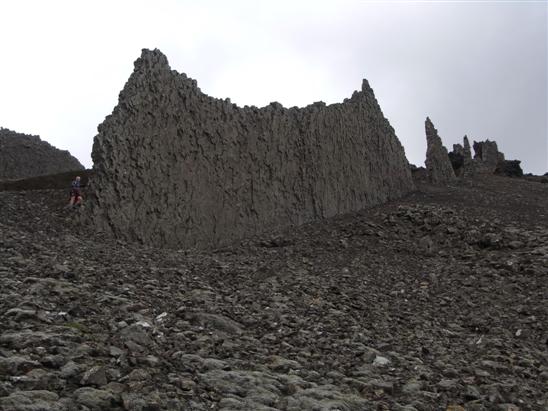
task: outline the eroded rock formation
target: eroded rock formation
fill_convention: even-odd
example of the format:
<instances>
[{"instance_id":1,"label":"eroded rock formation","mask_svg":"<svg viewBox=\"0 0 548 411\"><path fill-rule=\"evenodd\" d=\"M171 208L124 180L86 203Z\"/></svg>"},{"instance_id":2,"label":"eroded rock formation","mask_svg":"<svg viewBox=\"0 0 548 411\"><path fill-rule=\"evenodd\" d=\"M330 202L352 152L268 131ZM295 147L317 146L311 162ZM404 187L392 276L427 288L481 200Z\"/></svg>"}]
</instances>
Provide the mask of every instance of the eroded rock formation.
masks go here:
<instances>
[{"instance_id":1,"label":"eroded rock formation","mask_svg":"<svg viewBox=\"0 0 548 411\"><path fill-rule=\"evenodd\" d=\"M41 140L39 136L23 134L0 127L0 179L15 179L32 177L84 169L78 160L65 150L60 150Z\"/></svg>"},{"instance_id":2,"label":"eroded rock formation","mask_svg":"<svg viewBox=\"0 0 548 411\"><path fill-rule=\"evenodd\" d=\"M170 69L167 59L160 51L143 50L113 112L100 126L93 147L94 173L90 213L95 225L122 238L149 244L187 247L217 245L266 230L294 225L359 209L399 197L413 189L410 171L403 149L388 121L384 117L371 89L365 79L361 89L340 104L316 103L307 107L286 109L276 102L262 108L239 107L227 100L215 99L202 93L195 81Z\"/></svg>"},{"instance_id":3,"label":"eroded rock formation","mask_svg":"<svg viewBox=\"0 0 548 411\"><path fill-rule=\"evenodd\" d=\"M474 141L473 146L475 154L474 157L474 164L478 173L484 173L493 174L495 171L499 162L503 162L505 159L503 153L499 152L496 141L491 141L487 140L478 142Z\"/></svg>"},{"instance_id":4,"label":"eroded rock formation","mask_svg":"<svg viewBox=\"0 0 548 411\"><path fill-rule=\"evenodd\" d=\"M523 177L523 172L520 165L521 161L517 160L505 160L504 154L498 150L497 142L488 140L477 142L475 140L473 145L475 153L474 158L471 157L470 145L467 136L464 136L463 145L457 144L453 145L453 151L448 154L455 174L460 177L471 176L475 174L494 174L512 177Z\"/></svg>"},{"instance_id":5,"label":"eroded rock formation","mask_svg":"<svg viewBox=\"0 0 548 411\"><path fill-rule=\"evenodd\" d=\"M455 173L450 161L447 150L443 145L438 133L430 119L427 117L425 124L425 129L427 141L427 150L425 164L429 181L434 184L442 184L450 182L456 179Z\"/></svg>"},{"instance_id":6,"label":"eroded rock formation","mask_svg":"<svg viewBox=\"0 0 548 411\"><path fill-rule=\"evenodd\" d=\"M459 144L453 144L453 151L448 153L454 172L457 177L462 177L468 175L472 175L474 170L474 162L472 158L470 144L467 136L465 135L463 139L463 145Z\"/></svg>"}]
</instances>

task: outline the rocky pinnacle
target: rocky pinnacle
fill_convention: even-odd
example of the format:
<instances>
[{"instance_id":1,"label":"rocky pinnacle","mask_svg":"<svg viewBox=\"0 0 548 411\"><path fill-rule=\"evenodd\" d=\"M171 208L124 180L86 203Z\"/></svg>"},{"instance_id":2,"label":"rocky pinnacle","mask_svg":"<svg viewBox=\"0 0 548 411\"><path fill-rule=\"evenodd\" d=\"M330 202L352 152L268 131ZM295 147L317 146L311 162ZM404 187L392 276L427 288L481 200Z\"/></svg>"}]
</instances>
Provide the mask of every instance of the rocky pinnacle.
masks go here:
<instances>
[{"instance_id":1,"label":"rocky pinnacle","mask_svg":"<svg viewBox=\"0 0 548 411\"><path fill-rule=\"evenodd\" d=\"M450 161L447 150L443 145L438 133L430 119L427 116L425 123L425 127L427 142L427 150L425 163L428 177L433 184L444 184L455 180L456 176Z\"/></svg>"}]
</instances>

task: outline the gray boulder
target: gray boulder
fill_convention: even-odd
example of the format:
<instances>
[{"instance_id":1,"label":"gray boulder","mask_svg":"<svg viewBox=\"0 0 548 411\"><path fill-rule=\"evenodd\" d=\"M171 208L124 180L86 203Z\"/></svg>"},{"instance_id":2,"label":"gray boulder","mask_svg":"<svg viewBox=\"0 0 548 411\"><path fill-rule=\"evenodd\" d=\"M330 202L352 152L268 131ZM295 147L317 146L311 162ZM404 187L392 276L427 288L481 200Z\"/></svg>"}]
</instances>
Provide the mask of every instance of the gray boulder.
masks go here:
<instances>
[{"instance_id":1,"label":"gray boulder","mask_svg":"<svg viewBox=\"0 0 548 411\"><path fill-rule=\"evenodd\" d=\"M488 140L478 142L474 141L473 146L475 154L474 157L474 162L475 168L478 173L482 173L493 174L497 168L498 164L505 160L504 154L498 151L497 142Z\"/></svg>"}]
</instances>

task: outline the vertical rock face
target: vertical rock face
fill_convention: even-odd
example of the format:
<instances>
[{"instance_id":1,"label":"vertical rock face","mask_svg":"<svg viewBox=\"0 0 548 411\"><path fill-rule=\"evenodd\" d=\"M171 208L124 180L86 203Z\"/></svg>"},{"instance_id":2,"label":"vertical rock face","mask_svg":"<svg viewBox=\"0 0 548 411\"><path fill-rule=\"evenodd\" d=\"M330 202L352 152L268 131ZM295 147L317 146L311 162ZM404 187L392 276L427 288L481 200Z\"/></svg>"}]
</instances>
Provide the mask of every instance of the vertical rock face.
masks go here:
<instances>
[{"instance_id":1,"label":"vertical rock face","mask_svg":"<svg viewBox=\"0 0 548 411\"><path fill-rule=\"evenodd\" d=\"M32 177L44 175L84 169L80 162L67 151L57 149L46 142L41 140L39 136L29 135L15 132L4 128L0 128L0 179L15 179Z\"/></svg>"},{"instance_id":2,"label":"vertical rock face","mask_svg":"<svg viewBox=\"0 0 548 411\"><path fill-rule=\"evenodd\" d=\"M443 145L438 133L428 116L425 122L425 127L427 142L427 150L425 164L428 178L432 184L444 184L455 180L456 178L447 150Z\"/></svg>"},{"instance_id":3,"label":"vertical rock face","mask_svg":"<svg viewBox=\"0 0 548 411\"><path fill-rule=\"evenodd\" d=\"M458 144L453 144L453 151L448 153L449 159L455 174L457 177L462 176L464 168L464 149L462 145Z\"/></svg>"},{"instance_id":4,"label":"vertical rock face","mask_svg":"<svg viewBox=\"0 0 548 411\"><path fill-rule=\"evenodd\" d=\"M319 102L301 109L286 109L276 102L263 108L249 107L240 108L226 100L212 98L202 93L195 81L170 69L166 57L159 51L143 50L113 112L100 126L93 147L94 173L91 197L91 217L98 228L109 231L120 237L149 244L181 247L218 245L246 236L276 228L294 225L359 209L400 197L414 188L404 151L392 128L383 115L368 83L364 81L361 90L341 104L326 105Z\"/></svg>"},{"instance_id":5,"label":"vertical rock face","mask_svg":"<svg viewBox=\"0 0 548 411\"><path fill-rule=\"evenodd\" d=\"M492 174L494 173L499 163L505 161L504 154L498 151L497 143L494 141L484 140L486 141L478 142L474 141L473 146L475 154L474 157L474 162L477 172L481 173L485 173Z\"/></svg>"}]
</instances>

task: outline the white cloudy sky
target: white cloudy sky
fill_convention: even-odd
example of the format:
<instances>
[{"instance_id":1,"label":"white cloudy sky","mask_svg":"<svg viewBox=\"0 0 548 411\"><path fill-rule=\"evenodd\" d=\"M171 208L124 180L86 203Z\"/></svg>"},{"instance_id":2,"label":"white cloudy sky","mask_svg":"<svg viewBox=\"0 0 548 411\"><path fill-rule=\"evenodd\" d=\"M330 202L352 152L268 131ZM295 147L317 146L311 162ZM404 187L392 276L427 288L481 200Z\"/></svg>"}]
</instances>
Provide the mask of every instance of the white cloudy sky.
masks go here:
<instances>
[{"instance_id":1,"label":"white cloudy sky","mask_svg":"<svg viewBox=\"0 0 548 411\"><path fill-rule=\"evenodd\" d=\"M410 163L423 164L425 151L424 118L429 115L449 149L466 134L472 139L495 139L507 157L521 159L526 172L543 173L548 171L547 93L547 33L548 7L546 1L377 1L347 0L205 1L163 0L155 1L1 0L0 5L0 126L27 133L37 134L59 148L68 149L87 166L91 166L90 152L97 126L112 110L142 48L158 48L166 54L173 68L196 79L204 92L219 98L230 97L234 103L261 106L277 100L286 106L305 105L315 101L340 102L361 86L361 78L368 79L384 112L403 144Z\"/></svg>"}]
</instances>

